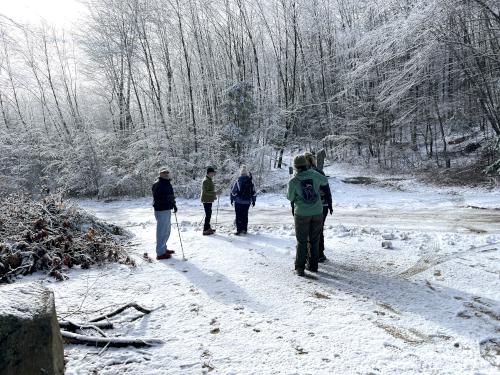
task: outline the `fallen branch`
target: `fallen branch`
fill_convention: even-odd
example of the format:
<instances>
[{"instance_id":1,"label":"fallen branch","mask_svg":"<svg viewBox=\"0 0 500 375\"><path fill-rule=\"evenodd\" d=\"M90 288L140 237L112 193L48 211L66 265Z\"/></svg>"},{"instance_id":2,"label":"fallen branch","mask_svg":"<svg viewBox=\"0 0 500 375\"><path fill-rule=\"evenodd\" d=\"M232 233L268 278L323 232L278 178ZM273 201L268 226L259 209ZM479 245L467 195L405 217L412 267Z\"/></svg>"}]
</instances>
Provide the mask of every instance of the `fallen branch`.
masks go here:
<instances>
[{"instance_id":1,"label":"fallen branch","mask_svg":"<svg viewBox=\"0 0 500 375\"><path fill-rule=\"evenodd\" d=\"M110 322L97 322L93 323L87 322L75 322L67 320L63 320L58 322L60 323L59 324L60 328L65 329L70 331L83 328L89 328L89 326L93 326L97 327L101 329L112 329L114 328L112 323Z\"/></svg>"},{"instance_id":2,"label":"fallen branch","mask_svg":"<svg viewBox=\"0 0 500 375\"><path fill-rule=\"evenodd\" d=\"M70 321L64 321L59 323L60 328L63 328L69 331L74 332L77 330L92 329L97 332L104 337L108 337L101 329L112 329L113 327L112 323L108 322L94 323L96 324L86 323L77 323Z\"/></svg>"},{"instance_id":3,"label":"fallen branch","mask_svg":"<svg viewBox=\"0 0 500 375\"><path fill-rule=\"evenodd\" d=\"M135 303L129 303L112 312L98 317L90 320L91 323L99 322L100 321L109 319L109 318L117 315L129 308L133 308L140 312L144 313L145 315L151 313L153 310L148 309L141 306Z\"/></svg>"},{"instance_id":4,"label":"fallen branch","mask_svg":"<svg viewBox=\"0 0 500 375\"><path fill-rule=\"evenodd\" d=\"M108 349L109 345L109 343L107 344L99 351L98 356L100 356Z\"/></svg>"},{"instance_id":5,"label":"fallen branch","mask_svg":"<svg viewBox=\"0 0 500 375\"><path fill-rule=\"evenodd\" d=\"M128 346L139 347L152 346L159 345L164 343L164 341L159 339L139 339L128 337L105 337L89 336L83 335L61 330L61 334L63 338L66 343L75 344L92 345L100 347L110 346L111 347L124 347Z\"/></svg>"},{"instance_id":6,"label":"fallen branch","mask_svg":"<svg viewBox=\"0 0 500 375\"><path fill-rule=\"evenodd\" d=\"M20 266L5 273L2 277L3 278L7 278L12 275L14 275L16 276L20 274L24 274L24 272L30 270L33 266L34 268L34 262L30 263L32 264L27 264Z\"/></svg>"}]
</instances>

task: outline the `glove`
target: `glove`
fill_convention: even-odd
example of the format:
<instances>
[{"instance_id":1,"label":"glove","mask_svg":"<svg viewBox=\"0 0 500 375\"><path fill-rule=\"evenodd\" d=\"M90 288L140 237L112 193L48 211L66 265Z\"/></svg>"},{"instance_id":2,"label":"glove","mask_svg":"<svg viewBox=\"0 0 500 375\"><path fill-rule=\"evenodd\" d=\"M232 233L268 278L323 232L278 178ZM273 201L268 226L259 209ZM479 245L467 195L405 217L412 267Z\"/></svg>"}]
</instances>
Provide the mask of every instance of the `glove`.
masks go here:
<instances>
[{"instance_id":1,"label":"glove","mask_svg":"<svg viewBox=\"0 0 500 375\"><path fill-rule=\"evenodd\" d=\"M331 216L333 213L333 208L331 207L329 207L329 212Z\"/></svg>"},{"instance_id":2,"label":"glove","mask_svg":"<svg viewBox=\"0 0 500 375\"><path fill-rule=\"evenodd\" d=\"M176 205L174 205L173 210L174 214L177 213L178 210Z\"/></svg>"},{"instance_id":3,"label":"glove","mask_svg":"<svg viewBox=\"0 0 500 375\"><path fill-rule=\"evenodd\" d=\"M292 206L292 216L294 216L294 206Z\"/></svg>"},{"instance_id":4,"label":"glove","mask_svg":"<svg viewBox=\"0 0 500 375\"><path fill-rule=\"evenodd\" d=\"M235 203L231 200L230 204L231 202L231 206L235 205L233 204Z\"/></svg>"},{"instance_id":5,"label":"glove","mask_svg":"<svg viewBox=\"0 0 500 375\"><path fill-rule=\"evenodd\" d=\"M252 207L255 207L255 202L252 202Z\"/></svg>"}]
</instances>

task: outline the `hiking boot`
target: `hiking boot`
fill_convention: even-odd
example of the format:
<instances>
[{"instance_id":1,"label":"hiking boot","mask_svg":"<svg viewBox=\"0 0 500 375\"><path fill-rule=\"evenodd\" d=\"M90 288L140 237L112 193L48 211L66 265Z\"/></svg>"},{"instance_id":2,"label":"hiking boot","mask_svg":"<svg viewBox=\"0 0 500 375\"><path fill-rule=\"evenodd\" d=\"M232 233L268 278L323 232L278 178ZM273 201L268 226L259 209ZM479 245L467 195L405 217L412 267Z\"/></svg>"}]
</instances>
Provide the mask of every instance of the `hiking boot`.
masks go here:
<instances>
[{"instance_id":1,"label":"hiking boot","mask_svg":"<svg viewBox=\"0 0 500 375\"><path fill-rule=\"evenodd\" d=\"M318 262L319 263L323 263L327 260L326 256L322 255L324 256L319 257Z\"/></svg>"},{"instance_id":2,"label":"hiking boot","mask_svg":"<svg viewBox=\"0 0 500 375\"><path fill-rule=\"evenodd\" d=\"M309 266L306 266L306 270L308 270L310 272L317 273L318 271L318 269L316 268L314 269Z\"/></svg>"},{"instance_id":3,"label":"hiking boot","mask_svg":"<svg viewBox=\"0 0 500 375\"><path fill-rule=\"evenodd\" d=\"M161 255L156 257L157 260L163 260L171 258L171 255L170 254L166 252L167 253L165 253Z\"/></svg>"},{"instance_id":4,"label":"hiking boot","mask_svg":"<svg viewBox=\"0 0 500 375\"><path fill-rule=\"evenodd\" d=\"M243 230L242 233L246 235L247 234L247 230Z\"/></svg>"},{"instance_id":5,"label":"hiking boot","mask_svg":"<svg viewBox=\"0 0 500 375\"><path fill-rule=\"evenodd\" d=\"M236 231L234 232L233 233L233 234L239 236L239 235L245 233L242 231Z\"/></svg>"},{"instance_id":6,"label":"hiking boot","mask_svg":"<svg viewBox=\"0 0 500 375\"><path fill-rule=\"evenodd\" d=\"M176 253L175 252L174 250L173 250L166 250L166 253L171 255Z\"/></svg>"},{"instance_id":7,"label":"hiking boot","mask_svg":"<svg viewBox=\"0 0 500 375\"><path fill-rule=\"evenodd\" d=\"M305 273L303 269L296 269L295 272L297 276L304 277L305 275Z\"/></svg>"},{"instance_id":8,"label":"hiking boot","mask_svg":"<svg viewBox=\"0 0 500 375\"><path fill-rule=\"evenodd\" d=\"M203 235L213 235L214 233L214 231L210 229L205 230L203 231Z\"/></svg>"}]
</instances>

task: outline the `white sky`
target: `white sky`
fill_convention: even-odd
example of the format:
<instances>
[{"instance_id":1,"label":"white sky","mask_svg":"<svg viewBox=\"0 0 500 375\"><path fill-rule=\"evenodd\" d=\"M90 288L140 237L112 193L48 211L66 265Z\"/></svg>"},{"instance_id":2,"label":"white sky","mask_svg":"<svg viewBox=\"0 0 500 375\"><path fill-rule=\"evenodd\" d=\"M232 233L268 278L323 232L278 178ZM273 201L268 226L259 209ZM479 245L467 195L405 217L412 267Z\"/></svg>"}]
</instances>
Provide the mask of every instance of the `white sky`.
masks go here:
<instances>
[{"instance_id":1,"label":"white sky","mask_svg":"<svg viewBox=\"0 0 500 375\"><path fill-rule=\"evenodd\" d=\"M84 6L76 0L0 0L0 14L8 17L18 22L25 23L39 23L41 18L52 24L69 29L84 14L86 10Z\"/></svg>"}]
</instances>

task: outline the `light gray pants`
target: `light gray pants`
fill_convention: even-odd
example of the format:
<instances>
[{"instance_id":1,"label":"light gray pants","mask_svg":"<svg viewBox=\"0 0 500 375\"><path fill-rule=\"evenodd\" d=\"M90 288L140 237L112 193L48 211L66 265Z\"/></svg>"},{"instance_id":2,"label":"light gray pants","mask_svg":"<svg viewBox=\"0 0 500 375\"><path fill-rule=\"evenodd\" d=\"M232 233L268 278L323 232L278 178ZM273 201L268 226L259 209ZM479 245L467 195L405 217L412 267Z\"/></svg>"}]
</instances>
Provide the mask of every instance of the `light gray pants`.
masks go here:
<instances>
[{"instance_id":1,"label":"light gray pants","mask_svg":"<svg viewBox=\"0 0 500 375\"><path fill-rule=\"evenodd\" d=\"M165 254L167 247L167 242L169 238L171 230L171 210L164 210L162 211L155 211L155 217L157 222L156 233L156 252L158 256Z\"/></svg>"}]
</instances>

